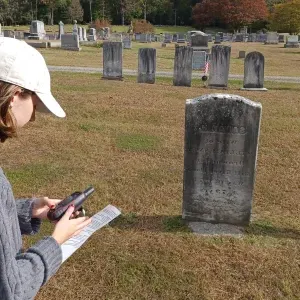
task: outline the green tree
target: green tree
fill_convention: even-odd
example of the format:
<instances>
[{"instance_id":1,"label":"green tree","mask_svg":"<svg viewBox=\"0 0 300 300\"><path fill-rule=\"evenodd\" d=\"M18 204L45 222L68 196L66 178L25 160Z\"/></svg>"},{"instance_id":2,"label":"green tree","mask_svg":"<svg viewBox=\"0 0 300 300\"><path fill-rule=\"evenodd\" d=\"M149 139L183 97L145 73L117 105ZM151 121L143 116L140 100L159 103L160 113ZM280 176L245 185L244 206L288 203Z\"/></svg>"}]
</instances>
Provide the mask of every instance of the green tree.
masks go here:
<instances>
[{"instance_id":1,"label":"green tree","mask_svg":"<svg viewBox=\"0 0 300 300\"><path fill-rule=\"evenodd\" d=\"M288 32L291 34L298 34L300 31L300 0L292 0L285 3L275 5L273 11L270 16L270 29L275 30L281 32Z\"/></svg>"},{"instance_id":2,"label":"green tree","mask_svg":"<svg viewBox=\"0 0 300 300\"><path fill-rule=\"evenodd\" d=\"M69 13L71 21L78 20L76 21L82 22L83 20L83 16L84 14L83 9L80 3L80 0L72 0L71 3L71 5L69 7Z\"/></svg>"},{"instance_id":3,"label":"green tree","mask_svg":"<svg viewBox=\"0 0 300 300\"><path fill-rule=\"evenodd\" d=\"M66 0L41 0L41 3L46 4L49 10L49 22L52 26L54 23L54 11L60 7L68 5L70 1Z\"/></svg>"}]
</instances>

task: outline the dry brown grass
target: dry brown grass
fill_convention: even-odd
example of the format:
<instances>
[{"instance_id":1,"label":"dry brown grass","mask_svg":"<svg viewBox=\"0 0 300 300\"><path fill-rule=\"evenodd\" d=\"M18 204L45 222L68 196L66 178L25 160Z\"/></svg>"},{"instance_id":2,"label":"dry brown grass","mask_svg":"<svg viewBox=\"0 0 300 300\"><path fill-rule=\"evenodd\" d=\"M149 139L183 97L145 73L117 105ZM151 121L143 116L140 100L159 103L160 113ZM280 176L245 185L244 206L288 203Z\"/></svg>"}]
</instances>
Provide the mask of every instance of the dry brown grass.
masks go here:
<instances>
[{"instance_id":1,"label":"dry brown grass","mask_svg":"<svg viewBox=\"0 0 300 300\"><path fill-rule=\"evenodd\" d=\"M247 92L231 89L229 93L241 95L262 103L263 110L254 205L254 219L245 238L201 238L189 233L183 225L178 224L178 217L181 213L182 189L184 115L185 99L216 91L200 88L197 83L191 88L172 87L168 80L163 80L154 85L137 84L130 78L124 82L102 81L98 75L52 73L54 93L68 113L65 121L48 116L38 116L37 121L21 131L19 139L10 141L2 146L2 166L11 180L16 196L48 195L54 197L63 197L73 191L93 183L97 192L87 204L88 211L92 214L111 202L122 210L124 216L113 225L94 234L88 242L65 263L38 295L37 300L48 299L187 299L300 299L300 243L299 161L300 98L298 85L283 85L278 87L286 90L272 90L266 93ZM51 233L51 224L44 223L41 234L25 240L27 246L46 234Z\"/></svg>"},{"instance_id":2,"label":"dry brown grass","mask_svg":"<svg viewBox=\"0 0 300 300\"><path fill-rule=\"evenodd\" d=\"M231 74L243 74L244 70L244 59L237 59L239 50L244 50L248 52L254 51L258 51L263 53L265 57L265 75L274 76L300 76L300 49L287 49L283 48L283 44L275 45L265 45L258 43L231 43L232 49L230 71ZM82 51L76 53L59 49L41 49L40 51L44 56L48 65L65 66L96 67L102 67L102 59L103 49L92 47L83 47ZM173 71L175 48L174 44L168 44L166 48L161 48L160 43L144 44L134 42L132 50L124 49L123 68L130 69L137 69L138 59L138 49L142 47L152 47L157 48L157 70Z\"/></svg>"}]
</instances>

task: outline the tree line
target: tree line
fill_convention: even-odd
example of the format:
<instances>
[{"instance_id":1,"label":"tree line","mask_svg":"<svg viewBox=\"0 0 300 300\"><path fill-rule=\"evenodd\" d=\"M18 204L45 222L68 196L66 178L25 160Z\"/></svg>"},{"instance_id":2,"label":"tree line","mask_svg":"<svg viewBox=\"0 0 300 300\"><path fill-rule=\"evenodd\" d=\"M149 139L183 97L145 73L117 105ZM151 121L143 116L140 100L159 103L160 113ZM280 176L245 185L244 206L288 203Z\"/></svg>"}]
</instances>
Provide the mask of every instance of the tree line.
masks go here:
<instances>
[{"instance_id":1,"label":"tree line","mask_svg":"<svg viewBox=\"0 0 300 300\"><path fill-rule=\"evenodd\" d=\"M249 26L254 29L264 28L292 32L297 32L300 22L299 14L300 0L0 0L0 22L5 25L17 25L30 24L31 21L36 19L44 21L47 24L58 24L59 20L65 23L72 23L76 20L80 23L89 23L96 20L109 20L112 24L119 25L128 25L133 19L144 19L155 25L169 25L194 26L200 29L204 29L211 26L219 27L231 30L237 29L245 25Z\"/></svg>"}]
</instances>

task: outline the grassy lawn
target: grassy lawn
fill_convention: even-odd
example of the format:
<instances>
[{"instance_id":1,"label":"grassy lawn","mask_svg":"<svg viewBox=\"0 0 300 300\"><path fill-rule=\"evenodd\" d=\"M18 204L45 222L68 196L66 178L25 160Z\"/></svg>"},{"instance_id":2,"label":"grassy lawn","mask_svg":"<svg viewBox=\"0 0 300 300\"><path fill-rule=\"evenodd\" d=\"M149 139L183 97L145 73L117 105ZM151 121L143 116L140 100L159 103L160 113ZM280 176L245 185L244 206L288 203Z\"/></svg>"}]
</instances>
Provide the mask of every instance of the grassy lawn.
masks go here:
<instances>
[{"instance_id":1,"label":"grassy lawn","mask_svg":"<svg viewBox=\"0 0 300 300\"><path fill-rule=\"evenodd\" d=\"M283 44L275 45L263 45L259 43L232 43L230 74L243 74L244 70L244 59L237 59L239 50L244 50L248 52L254 51L258 51L263 53L265 57L265 75L282 76L300 76L300 49L287 49L283 48ZM101 48L83 46L81 52L72 52L59 49L42 49L40 50L45 58L48 65L70 66L91 67L102 67L102 61L103 49ZM173 71L175 48L174 44L167 45L167 48L161 48L160 43L144 44L134 42L132 50L124 49L123 67L129 69L137 69L138 59L138 49L144 47L155 47L157 50L157 70Z\"/></svg>"},{"instance_id":2,"label":"grassy lawn","mask_svg":"<svg viewBox=\"0 0 300 300\"><path fill-rule=\"evenodd\" d=\"M170 79L158 79L155 85L136 84L132 76L123 82L105 81L98 75L59 73L52 73L53 91L67 112L67 118L63 120L46 115L37 115L37 121L29 125L20 132L19 138L2 145L2 166L12 183L16 197L47 196L62 198L76 190L81 190L91 183L96 187L96 193L85 206L91 215L110 203L121 209L124 214L117 222L94 234L88 242L63 265L59 271L41 291L36 299L110 299L229 299L300 299L300 245L299 158L300 98L300 86L295 84L265 83L270 90L266 93L239 91L240 82L230 82L228 93L241 95L263 104L263 109L255 191L253 221L243 238L198 237L189 232L180 219L182 199L183 151L184 117L185 100L216 91L204 89L199 81L194 81L192 88L172 87ZM51 224L45 222L39 235L27 238L24 245L28 246L44 235L51 233Z\"/></svg>"}]
</instances>

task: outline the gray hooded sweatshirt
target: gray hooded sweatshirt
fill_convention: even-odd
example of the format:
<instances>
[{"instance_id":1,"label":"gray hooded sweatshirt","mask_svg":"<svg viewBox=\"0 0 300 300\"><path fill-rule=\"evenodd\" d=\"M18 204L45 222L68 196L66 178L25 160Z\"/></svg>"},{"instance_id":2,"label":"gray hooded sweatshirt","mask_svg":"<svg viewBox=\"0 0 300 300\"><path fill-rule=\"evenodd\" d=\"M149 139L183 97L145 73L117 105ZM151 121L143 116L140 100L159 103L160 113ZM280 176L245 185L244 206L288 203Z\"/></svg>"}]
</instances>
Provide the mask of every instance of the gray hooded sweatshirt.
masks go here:
<instances>
[{"instance_id":1,"label":"gray hooded sweatshirt","mask_svg":"<svg viewBox=\"0 0 300 300\"><path fill-rule=\"evenodd\" d=\"M0 300L29 300L34 299L39 290L58 269L62 261L62 254L60 246L52 236L45 237L27 250L26 252L22 252L22 241L21 234L31 235L37 233L41 223L40 219L31 218L33 202L33 199L22 199L15 201L10 184L4 174L0 167Z\"/></svg>"}]
</instances>

